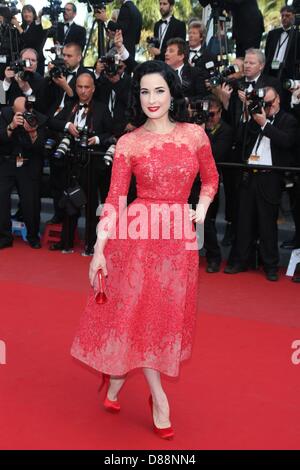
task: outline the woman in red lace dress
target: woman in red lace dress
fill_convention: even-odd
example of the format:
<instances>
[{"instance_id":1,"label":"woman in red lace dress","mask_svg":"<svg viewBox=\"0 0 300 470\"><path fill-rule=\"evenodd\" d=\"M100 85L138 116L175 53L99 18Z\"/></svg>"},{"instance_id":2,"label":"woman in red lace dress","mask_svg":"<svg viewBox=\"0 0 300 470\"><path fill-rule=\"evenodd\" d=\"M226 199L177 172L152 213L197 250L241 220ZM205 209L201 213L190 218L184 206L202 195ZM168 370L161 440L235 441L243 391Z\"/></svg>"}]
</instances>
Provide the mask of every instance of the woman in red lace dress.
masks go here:
<instances>
[{"instance_id":1,"label":"woman in red lace dress","mask_svg":"<svg viewBox=\"0 0 300 470\"><path fill-rule=\"evenodd\" d=\"M97 239L89 274L92 286L99 268L106 274L106 293L109 301L99 306L91 296L80 323L71 351L73 356L109 377L104 407L111 411L119 411L118 394L129 371L136 368L142 368L150 388L150 405L152 410L154 431L162 438L171 438L174 434L170 421L168 400L161 384L160 372L173 377L178 375L180 362L190 357L195 322L198 279L198 252L193 221L203 223L209 205L213 199L218 187L218 177L208 138L201 126L185 123L184 102L178 77L168 65L158 61L149 61L137 67L133 80L131 104L132 116L131 122L140 127L119 139L114 160L110 190L103 209L97 233ZM194 179L199 171L202 182L200 197L196 211L189 210L187 202ZM126 208L126 198L132 174L137 178L137 199Z\"/></svg>"}]
</instances>

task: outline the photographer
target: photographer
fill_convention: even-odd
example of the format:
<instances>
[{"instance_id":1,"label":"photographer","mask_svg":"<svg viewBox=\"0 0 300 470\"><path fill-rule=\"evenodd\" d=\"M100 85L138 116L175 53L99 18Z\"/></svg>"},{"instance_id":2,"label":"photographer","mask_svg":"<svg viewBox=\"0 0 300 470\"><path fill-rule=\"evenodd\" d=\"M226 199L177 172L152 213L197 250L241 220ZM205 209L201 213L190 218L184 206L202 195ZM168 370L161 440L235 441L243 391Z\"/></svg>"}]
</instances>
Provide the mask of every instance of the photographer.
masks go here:
<instances>
[{"instance_id":1,"label":"photographer","mask_svg":"<svg viewBox=\"0 0 300 470\"><path fill-rule=\"evenodd\" d=\"M282 81L296 76L297 60L299 60L300 48L300 37L294 26L295 20L295 13L293 7L285 6L280 9L282 27L273 29L268 33L265 50L266 62L264 73L277 78ZM282 105L288 112L290 109L290 97L288 91L284 89L282 99Z\"/></svg>"},{"instance_id":2,"label":"photographer","mask_svg":"<svg viewBox=\"0 0 300 470\"><path fill-rule=\"evenodd\" d=\"M48 68L51 80L49 85L49 79L45 79L44 84L44 93L46 98L47 114L50 116L57 114L61 111L66 103L75 99L76 95L75 91L76 77L88 70L82 66L81 67L82 55L80 45L73 43L71 43L64 46L62 53L63 61L58 60L58 66L55 62L48 64Z\"/></svg>"},{"instance_id":3,"label":"photographer","mask_svg":"<svg viewBox=\"0 0 300 470\"><path fill-rule=\"evenodd\" d=\"M222 120L222 105L219 99L213 95L209 95L204 99L208 101L208 111L203 119L206 132L209 138L212 150L213 156L216 162L225 162L229 160L232 145L233 133L232 128ZM219 205L219 194L218 192L208 210L204 224L204 247L206 251L206 255L207 265L206 272L211 273L215 273L220 270L221 258L221 251L218 242L215 222ZM190 204L197 205L201 185L199 175L194 182L189 200ZM224 183L224 188L226 196L226 206L227 204L227 195Z\"/></svg>"},{"instance_id":4,"label":"photographer","mask_svg":"<svg viewBox=\"0 0 300 470\"><path fill-rule=\"evenodd\" d=\"M221 14L225 10L231 13L233 25L232 30L233 39L236 41L236 57L244 57L247 49L252 48L259 48L263 32L264 32L264 23L262 14L258 7L257 0L199 0L199 3L204 7L210 4L213 10L217 11L217 16Z\"/></svg>"},{"instance_id":5,"label":"photographer","mask_svg":"<svg viewBox=\"0 0 300 470\"><path fill-rule=\"evenodd\" d=\"M173 9L175 4L175 0L159 0L159 6L161 17L159 21L155 23L154 28L154 38L148 38L147 41L149 45L149 52L155 59L164 61L167 44L168 40L172 38L182 38L185 42L186 38L186 29L185 22L181 21L177 19L173 16Z\"/></svg>"},{"instance_id":6,"label":"photographer","mask_svg":"<svg viewBox=\"0 0 300 470\"><path fill-rule=\"evenodd\" d=\"M124 72L126 67L126 66L123 62L116 58L116 50L112 49L107 55L96 63L95 75L97 79L96 82L96 89L94 97L108 107L112 118L112 125L113 133L116 137L120 137L125 131L128 121L126 114L126 111L128 106L129 94L131 83L131 77Z\"/></svg>"},{"instance_id":7,"label":"photographer","mask_svg":"<svg viewBox=\"0 0 300 470\"><path fill-rule=\"evenodd\" d=\"M121 0L122 5L118 17L116 29L121 30L123 35L124 41L124 45L127 50L132 57L135 58L135 48L137 44L139 44L141 34L142 26L142 17L140 12L134 3L130 0Z\"/></svg>"},{"instance_id":8,"label":"photographer","mask_svg":"<svg viewBox=\"0 0 300 470\"><path fill-rule=\"evenodd\" d=\"M41 248L39 239L40 211L40 187L42 167L42 151L44 144L44 129L47 118L32 109L32 103L24 97L18 97L15 101L13 107L3 107L0 117L0 202L1 209L0 214L0 248L12 246L13 240L11 232L11 217L10 213L11 205L11 193L14 186L18 187L22 211L27 230L27 239L30 247L36 249Z\"/></svg>"},{"instance_id":9,"label":"photographer","mask_svg":"<svg viewBox=\"0 0 300 470\"><path fill-rule=\"evenodd\" d=\"M251 252L258 237L259 239L260 254L267 281L278 281L278 264L279 260L277 219L282 190L283 174L267 169L258 170L254 169L243 172L239 193L239 205L236 241L230 261L224 271L225 273L232 274L247 270ZM274 166L288 166L293 163L294 153L294 148L298 131L298 124L294 117L280 109L280 96L274 88L269 87L265 88L265 95L261 104L252 110L250 121L243 125L248 127L247 137L245 148L245 154L248 164Z\"/></svg>"},{"instance_id":10,"label":"photographer","mask_svg":"<svg viewBox=\"0 0 300 470\"><path fill-rule=\"evenodd\" d=\"M60 132L67 132L70 136L66 138L72 155L66 155L68 151L65 143L57 148L56 155L60 147L59 157L53 157L52 160L63 161L70 159L71 165L71 175L68 169L59 167L62 171L60 182L61 195L68 187L68 180L74 181L74 176L87 195L90 191L91 197L89 209L92 219L88 228L88 245L85 252L91 254L96 237L96 229L97 221L96 210L98 206L98 189L101 195L101 203L105 200L109 187L111 171L111 166L106 165L102 156L87 155L87 147L95 146L100 150L106 150L109 145L116 141L111 138L112 122L107 108L101 103L94 101L93 96L95 89L94 77L89 73L83 73L76 79L76 91L78 98L75 103L66 105L62 111L53 119L49 120L49 127ZM71 216L64 218L61 242L51 245L50 250L60 250L68 252L73 249L75 231L80 213L80 208L76 208ZM87 142L82 142L80 131L87 126L89 133ZM83 162L77 161L82 151L86 152L87 159ZM66 206L63 211L67 211L68 202ZM89 172L91 176L90 182L88 178Z\"/></svg>"},{"instance_id":11,"label":"photographer","mask_svg":"<svg viewBox=\"0 0 300 470\"><path fill-rule=\"evenodd\" d=\"M37 97L43 84L43 80L40 74L37 72L38 56L37 52L33 49L28 48L21 51L20 56L20 60L11 63L10 66L5 69L5 76L2 87L6 93L6 102L8 105L12 105L17 97L22 96L27 97L33 95ZM36 109L40 109L39 106L40 104L37 99L36 105Z\"/></svg>"},{"instance_id":12,"label":"photographer","mask_svg":"<svg viewBox=\"0 0 300 470\"><path fill-rule=\"evenodd\" d=\"M73 21L77 13L76 5L73 3L66 3L64 9L63 18L64 16L64 23L59 22L57 30L57 43L61 45L65 45L71 43L78 44L81 48L82 51L85 47L86 39L86 30L83 26L78 25Z\"/></svg>"},{"instance_id":13,"label":"photographer","mask_svg":"<svg viewBox=\"0 0 300 470\"><path fill-rule=\"evenodd\" d=\"M208 73L205 64L210 61L215 62L215 57L207 51L205 43L206 35L206 30L203 24L199 21L192 21L188 27L189 56L189 61L190 65L195 66L199 68L204 79L208 77Z\"/></svg>"},{"instance_id":14,"label":"photographer","mask_svg":"<svg viewBox=\"0 0 300 470\"><path fill-rule=\"evenodd\" d=\"M9 7L5 5L0 5L0 54L1 58L0 65L0 80L3 80L4 72L5 69L10 62L15 59L18 54L21 47L20 35L17 29L11 22L14 16L19 13L19 10L13 5Z\"/></svg>"},{"instance_id":15,"label":"photographer","mask_svg":"<svg viewBox=\"0 0 300 470\"><path fill-rule=\"evenodd\" d=\"M70 2L65 4L63 11L64 22L58 22L57 27L51 28L48 32L48 37L53 37L56 44L63 46L72 43L79 45L82 52L84 48L86 41L86 30L83 26L78 25L74 22L77 12L76 5ZM58 17L61 10L59 6L56 17ZM47 14L42 10L39 15Z\"/></svg>"},{"instance_id":16,"label":"photographer","mask_svg":"<svg viewBox=\"0 0 300 470\"><path fill-rule=\"evenodd\" d=\"M265 55L258 49L248 49L246 53L244 61L244 77L239 82L239 89L234 91L232 88L229 92L231 96L230 96L227 115L229 120L229 124L233 126L236 130L238 132L240 128L240 124L247 119L247 93L250 93L255 90L268 86L275 88L278 93L281 93L281 86L279 81L275 78L263 74L265 63ZM241 155L239 157L240 160Z\"/></svg>"},{"instance_id":17,"label":"photographer","mask_svg":"<svg viewBox=\"0 0 300 470\"><path fill-rule=\"evenodd\" d=\"M22 9L22 21L20 25L19 21L14 17L10 22L15 26L18 31L20 35L20 41L22 49L33 49L37 51L38 57L38 64L37 69L38 73L42 76L44 75L44 62L43 49L46 39L46 31L44 31L41 25L38 20L36 11L32 5L25 5Z\"/></svg>"}]
</instances>

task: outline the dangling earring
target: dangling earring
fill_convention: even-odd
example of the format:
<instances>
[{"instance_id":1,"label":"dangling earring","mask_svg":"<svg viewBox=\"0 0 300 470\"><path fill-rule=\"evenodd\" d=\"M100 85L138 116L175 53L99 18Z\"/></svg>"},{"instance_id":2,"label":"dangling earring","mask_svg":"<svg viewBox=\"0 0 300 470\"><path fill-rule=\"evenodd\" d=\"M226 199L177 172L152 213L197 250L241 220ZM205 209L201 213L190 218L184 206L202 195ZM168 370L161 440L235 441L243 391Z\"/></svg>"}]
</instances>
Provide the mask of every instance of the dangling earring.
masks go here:
<instances>
[{"instance_id":1,"label":"dangling earring","mask_svg":"<svg viewBox=\"0 0 300 470\"><path fill-rule=\"evenodd\" d=\"M171 111L175 110L174 109L174 100L175 99L171 98L169 109Z\"/></svg>"}]
</instances>

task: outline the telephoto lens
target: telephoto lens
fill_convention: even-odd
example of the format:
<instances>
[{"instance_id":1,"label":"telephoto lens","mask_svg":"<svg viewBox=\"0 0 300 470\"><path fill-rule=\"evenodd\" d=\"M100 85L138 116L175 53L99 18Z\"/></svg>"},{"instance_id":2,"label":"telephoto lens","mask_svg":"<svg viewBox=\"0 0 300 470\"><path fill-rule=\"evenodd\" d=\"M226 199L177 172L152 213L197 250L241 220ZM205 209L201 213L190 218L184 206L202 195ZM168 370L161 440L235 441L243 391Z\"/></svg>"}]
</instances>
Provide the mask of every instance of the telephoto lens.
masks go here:
<instances>
[{"instance_id":1,"label":"telephoto lens","mask_svg":"<svg viewBox=\"0 0 300 470\"><path fill-rule=\"evenodd\" d=\"M109 166L112 164L115 152L116 146L117 145L113 144L107 150L103 158L106 165Z\"/></svg>"},{"instance_id":2,"label":"telephoto lens","mask_svg":"<svg viewBox=\"0 0 300 470\"><path fill-rule=\"evenodd\" d=\"M65 136L61 141L59 145L53 155L54 157L58 159L62 159L66 154L69 151L71 142L71 138L67 136Z\"/></svg>"},{"instance_id":3,"label":"telephoto lens","mask_svg":"<svg viewBox=\"0 0 300 470\"><path fill-rule=\"evenodd\" d=\"M293 89L294 89L300 86L300 80L289 79L285 79L287 80L284 80L282 85L284 89L288 90Z\"/></svg>"}]
</instances>

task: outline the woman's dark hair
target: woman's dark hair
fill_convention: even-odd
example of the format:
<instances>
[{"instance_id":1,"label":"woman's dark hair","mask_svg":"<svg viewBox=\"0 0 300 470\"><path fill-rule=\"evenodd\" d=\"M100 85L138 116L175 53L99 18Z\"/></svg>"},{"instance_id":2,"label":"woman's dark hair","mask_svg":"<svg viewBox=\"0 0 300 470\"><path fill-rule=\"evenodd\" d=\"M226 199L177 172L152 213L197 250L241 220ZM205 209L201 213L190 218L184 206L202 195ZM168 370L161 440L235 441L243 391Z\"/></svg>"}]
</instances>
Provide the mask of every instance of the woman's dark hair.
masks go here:
<instances>
[{"instance_id":1,"label":"woman's dark hair","mask_svg":"<svg viewBox=\"0 0 300 470\"><path fill-rule=\"evenodd\" d=\"M34 23L37 19L37 14L35 9L32 5L28 4L29 5L25 5L22 9L22 14L21 12L22 19L22 23L25 24L24 18L23 15L24 11L27 11L33 13L33 21Z\"/></svg>"},{"instance_id":2,"label":"woman's dark hair","mask_svg":"<svg viewBox=\"0 0 300 470\"><path fill-rule=\"evenodd\" d=\"M146 122L147 118L142 109L140 101L140 83L143 76L156 73L160 74L164 79L168 85L172 99L172 106L169 112L169 116L172 121L183 122L187 122L187 108L180 81L176 73L170 66L163 62L158 60L151 60L138 65L135 70L131 86L128 115L130 123L137 127L141 126Z\"/></svg>"}]
</instances>

